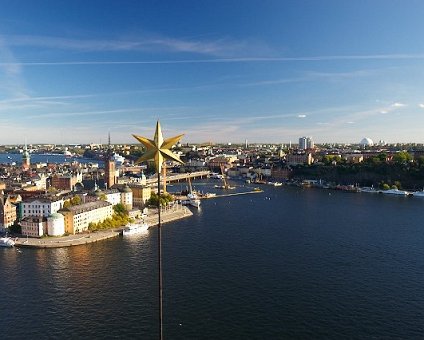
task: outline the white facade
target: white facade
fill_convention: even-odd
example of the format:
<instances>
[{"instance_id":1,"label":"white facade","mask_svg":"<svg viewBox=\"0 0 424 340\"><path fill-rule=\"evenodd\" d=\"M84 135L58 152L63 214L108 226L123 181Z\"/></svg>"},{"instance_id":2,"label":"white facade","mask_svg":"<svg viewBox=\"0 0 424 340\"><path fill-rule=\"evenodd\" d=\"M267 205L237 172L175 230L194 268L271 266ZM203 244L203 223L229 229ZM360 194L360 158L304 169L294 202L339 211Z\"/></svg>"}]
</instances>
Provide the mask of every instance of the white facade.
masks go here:
<instances>
[{"instance_id":1,"label":"white facade","mask_svg":"<svg viewBox=\"0 0 424 340\"><path fill-rule=\"evenodd\" d=\"M38 199L33 199L26 201L21 202L21 206L22 218L33 216L39 216L46 217L53 213L55 213L63 207L63 199L53 201L49 199L43 198L36 198Z\"/></svg>"},{"instance_id":2,"label":"white facade","mask_svg":"<svg viewBox=\"0 0 424 340\"><path fill-rule=\"evenodd\" d=\"M112 217L113 211L112 205L108 202L102 201L96 201L74 206L61 210L61 212L65 217L65 230L67 233L74 234L86 231L88 228L90 222L95 223L102 222L107 218Z\"/></svg>"},{"instance_id":3,"label":"white facade","mask_svg":"<svg viewBox=\"0 0 424 340\"><path fill-rule=\"evenodd\" d=\"M47 234L50 236L62 236L65 232L65 227L64 216L59 213L54 213L47 218Z\"/></svg>"},{"instance_id":4,"label":"white facade","mask_svg":"<svg viewBox=\"0 0 424 340\"><path fill-rule=\"evenodd\" d=\"M113 205L117 205L115 204L121 203L121 193L117 190L108 190L110 191L105 191L106 198L107 199L105 200Z\"/></svg>"}]
</instances>

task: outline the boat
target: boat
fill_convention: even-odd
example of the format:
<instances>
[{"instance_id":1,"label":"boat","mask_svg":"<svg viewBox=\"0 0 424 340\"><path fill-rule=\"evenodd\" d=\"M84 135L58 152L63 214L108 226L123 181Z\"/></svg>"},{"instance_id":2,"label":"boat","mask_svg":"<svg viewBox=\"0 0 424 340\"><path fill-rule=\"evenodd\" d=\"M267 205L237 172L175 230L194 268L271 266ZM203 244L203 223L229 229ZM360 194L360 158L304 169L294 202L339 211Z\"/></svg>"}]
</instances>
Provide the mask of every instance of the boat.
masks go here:
<instances>
[{"instance_id":1,"label":"boat","mask_svg":"<svg viewBox=\"0 0 424 340\"><path fill-rule=\"evenodd\" d=\"M148 224L143 222L144 223L129 224L124 228L122 232L123 236L128 236L130 235L142 233L148 230L149 227Z\"/></svg>"},{"instance_id":2,"label":"boat","mask_svg":"<svg viewBox=\"0 0 424 340\"><path fill-rule=\"evenodd\" d=\"M13 247L15 244L15 242L9 237L1 237L0 240L0 247Z\"/></svg>"},{"instance_id":3,"label":"boat","mask_svg":"<svg viewBox=\"0 0 424 340\"><path fill-rule=\"evenodd\" d=\"M187 200L189 205L194 206L192 207L200 208L200 200L196 194L190 193L187 196Z\"/></svg>"},{"instance_id":4,"label":"boat","mask_svg":"<svg viewBox=\"0 0 424 340\"><path fill-rule=\"evenodd\" d=\"M194 190L193 190L190 178L188 178L189 189L189 193L187 195L187 200L185 200L181 203L185 205L190 205L197 208L200 208L200 200L198 196Z\"/></svg>"},{"instance_id":5,"label":"boat","mask_svg":"<svg viewBox=\"0 0 424 340\"><path fill-rule=\"evenodd\" d=\"M378 191L373 187L362 187L358 190L361 192L368 193L377 193Z\"/></svg>"},{"instance_id":6,"label":"boat","mask_svg":"<svg viewBox=\"0 0 424 340\"><path fill-rule=\"evenodd\" d=\"M390 189L388 190L384 190L380 191L381 193L386 194L397 195L406 196L410 194L409 192L403 190L395 189Z\"/></svg>"},{"instance_id":7,"label":"boat","mask_svg":"<svg viewBox=\"0 0 424 340\"><path fill-rule=\"evenodd\" d=\"M424 197L424 190L420 191L416 191L411 193L411 195L413 195L415 197Z\"/></svg>"},{"instance_id":8,"label":"boat","mask_svg":"<svg viewBox=\"0 0 424 340\"><path fill-rule=\"evenodd\" d=\"M210 178L215 179L217 179L222 180L224 176L221 174L215 173L211 173Z\"/></svg>"},{"instance_id":9,"label":"boat","mask_svg":"<svg viewBox=\"0 0 424 340\"><path fill-rule=\"evenodd\" d=\"M282 186L283 183L281 182L268 182L267 184L277 187L278 186Z\"/></svg>"}]
</instances>

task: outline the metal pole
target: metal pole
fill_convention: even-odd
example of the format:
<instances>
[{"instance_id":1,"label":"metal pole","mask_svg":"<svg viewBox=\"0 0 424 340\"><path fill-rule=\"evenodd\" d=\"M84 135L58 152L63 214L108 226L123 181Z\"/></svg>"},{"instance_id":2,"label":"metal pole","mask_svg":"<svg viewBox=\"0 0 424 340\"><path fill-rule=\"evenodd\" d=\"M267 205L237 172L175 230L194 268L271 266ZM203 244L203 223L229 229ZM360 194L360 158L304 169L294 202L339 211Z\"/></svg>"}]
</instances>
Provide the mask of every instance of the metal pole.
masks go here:
<instances>
[{"instance_id":1,"label":"metal pole","mask_svg":"<svg viewBox=\"0 0 424 340\"><path fill-rule=\"evenodd\" d=\"M163 340L163 323L162 319L163 319L162 296L162 260L161 237L161 218L160 195L160 171L158 171L158 265L159 279L158 277L159 283L159 336L159 340Z\"/></svg>"}]
</instances>

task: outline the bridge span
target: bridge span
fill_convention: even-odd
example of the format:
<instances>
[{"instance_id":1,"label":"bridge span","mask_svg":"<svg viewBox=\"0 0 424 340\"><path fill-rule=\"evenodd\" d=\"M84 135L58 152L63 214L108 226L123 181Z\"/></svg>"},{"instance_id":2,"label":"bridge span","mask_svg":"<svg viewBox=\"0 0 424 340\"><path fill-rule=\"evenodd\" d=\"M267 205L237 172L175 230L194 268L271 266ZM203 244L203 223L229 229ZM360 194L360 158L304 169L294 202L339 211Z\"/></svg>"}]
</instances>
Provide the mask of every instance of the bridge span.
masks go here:
<instances>
[{"instance_id":1,"label":"bridge span","mask_svg":"<svg viewBox=\"0 0 424 340\"><path fill-rule=\"evenodd\" d=\"M172 173L166 175L166 183L185 181L189 180L187 179L205 178L209 177L209 176L211 172L207 170L208 171L199 171L188 173L180 173L176 174ZM147 179L146 184L157 184L157 176L155 176L155 177Z\"/></svg>"}]
</instances>

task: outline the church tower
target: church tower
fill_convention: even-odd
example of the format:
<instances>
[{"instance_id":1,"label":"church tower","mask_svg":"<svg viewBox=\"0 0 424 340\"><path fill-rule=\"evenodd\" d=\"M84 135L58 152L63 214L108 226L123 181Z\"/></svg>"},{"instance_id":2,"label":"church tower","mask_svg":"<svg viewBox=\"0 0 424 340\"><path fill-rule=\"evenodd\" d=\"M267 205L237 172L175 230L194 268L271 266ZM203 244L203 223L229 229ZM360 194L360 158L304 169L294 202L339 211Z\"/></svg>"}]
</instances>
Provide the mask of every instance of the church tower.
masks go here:
<instances>
[{"instance_id":1,"label":"church tower","mask_svg":"<svg viewBox=\"0 0 424 340\"><path fill-rule=\"evenodd\" d=\"M110 142L110 133L109 131L108 142L108 149L105 155L105 161L104 159L105 165L105 185L107 189L108 189L115 184L116 184L116 180L115 173L116 172L115 167L115 162L113 159L113 153Z\"/></svg>"},{"instance_id":2,"label":"church tower","mask_svg":"<svg viewBox=\"0 0 424 340\"><path fill-rule=\"evenodd\" d=\"M25 144L22 156L22 170L26 171L30 169L30 157L29 150L28 152L26 141Z\"/></svg>"}]
</instances>

